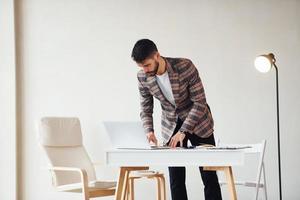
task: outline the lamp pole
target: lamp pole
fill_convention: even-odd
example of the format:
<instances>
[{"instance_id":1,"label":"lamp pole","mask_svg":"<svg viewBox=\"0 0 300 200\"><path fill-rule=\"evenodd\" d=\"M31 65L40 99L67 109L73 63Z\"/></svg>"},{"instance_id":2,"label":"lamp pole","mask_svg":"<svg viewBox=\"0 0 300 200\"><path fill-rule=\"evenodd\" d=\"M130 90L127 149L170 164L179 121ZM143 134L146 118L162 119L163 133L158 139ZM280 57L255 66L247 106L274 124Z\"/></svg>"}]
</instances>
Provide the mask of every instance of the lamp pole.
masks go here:
<instances>
[{"instance_id":1,"label":"lamp pole","mask_svg":"<svg viewBox=\"0 0 300 200\"><path fill-rule=\"evenodd\" d=\"M275 61L273 64L276 71L276 92L277 108L277 134L278 150L278 162L279 178L279 190L280 200L282 200L282 193L281 176L281 165L280 148L280 134L279 111L279 97L278 80L278 69L275 63Z\"/></svg>"},{"instance_id":2,"label":"lamp pole","mask_svg":"<svg viewBox=\"0 0 300 200\"><path fill-rule=\"evenodd\" d=\"M268 53L270 54L261 55L256 58L254 63L257 70L263 73L269 72L273 65L276 71L276 96L277 116L277 139L278 161L279 181L279 194L280 200L282 200L282 193L281 174L281 169L280 142L280 129L279 110L279 99L278 74L278 69L275 63L276 61L275 57L273 53Z\"/></svg>"}]
</instances>

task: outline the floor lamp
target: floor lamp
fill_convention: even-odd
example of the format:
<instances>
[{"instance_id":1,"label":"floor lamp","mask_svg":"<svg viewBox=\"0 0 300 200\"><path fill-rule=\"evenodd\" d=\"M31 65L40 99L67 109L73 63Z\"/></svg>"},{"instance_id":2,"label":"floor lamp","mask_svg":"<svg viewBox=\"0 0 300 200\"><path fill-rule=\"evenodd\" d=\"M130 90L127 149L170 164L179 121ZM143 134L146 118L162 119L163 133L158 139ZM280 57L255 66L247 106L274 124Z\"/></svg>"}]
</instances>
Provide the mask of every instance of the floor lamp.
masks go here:
<instances>
[{"instance_id":1,"label":"floor lamp","mask_svg":"<svg viewBox=\"0 0 300 200\"><path fill-rule=\"evenodd\" d=\"M278 81L278 69L275 63L276 61L274 54L271 53L267 55L261 55L255 58L254 64L257 70L263 73L267 73L272 67L272 65L275 69L276 73L276 90L277 110L277 132L278 150L278 159L279 179L279 190L280 200L282 200L282 195L281 176L281 168L280 149L280 135L279 116L279 100Z\"/></svg>"}]
</instances>

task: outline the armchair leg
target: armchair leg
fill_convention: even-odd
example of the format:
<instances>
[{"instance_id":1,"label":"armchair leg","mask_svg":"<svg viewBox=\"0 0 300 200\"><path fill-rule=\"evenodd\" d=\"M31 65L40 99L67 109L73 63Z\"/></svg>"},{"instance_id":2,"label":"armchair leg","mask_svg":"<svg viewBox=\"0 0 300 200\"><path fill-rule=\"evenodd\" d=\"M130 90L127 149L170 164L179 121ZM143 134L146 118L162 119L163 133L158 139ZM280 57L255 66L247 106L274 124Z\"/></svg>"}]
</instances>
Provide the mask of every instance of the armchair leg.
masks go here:
<instances>
[{"instance_id":1,"label":"armchair leg","mask_svg":"<svg viewBox=\"0 0 300 200\"><path fill-rule=\"evenodd\" d=\"M166 200L166 190L165 179L163 175L160 176L161 182L161 186L162 190L161 188L162 194L162 200Z\"/></svg>"},{"instance_id":2,"label":"armchair leg","mask_svg":"<svg viewBox=\"0 0 300 200\"><path fill-rule=\"evenodd\" d=\"M90 199L89 196L88 191L84 191L83 194L83 200L89 200Z\"/></svg>"},{"instance_id":3,"label":"armchair leg","mask_svg":"<svg viewBox=\"0 0 300 200\"><path fill-rule=\"evenodd\" d=\"M162 193L161 195L161 186L162 188L161 183L160 177L156 176L158 177L155 177L155 178L157 182L157 200L162 200L161 197Z\"/></svg>"},{"instance_id":4,"label":"armchair leg","mask_svg":"<svg viewBox=\"0 0 300 200\"><path fill-rule=\"evenodd\" d=\"M88 180L86 171L83 171L81 175L83 182L82 192L83 196L83 200L88 200L90 199L89 196L90 198L88 184Z\"/></svg>"}]
</instances>

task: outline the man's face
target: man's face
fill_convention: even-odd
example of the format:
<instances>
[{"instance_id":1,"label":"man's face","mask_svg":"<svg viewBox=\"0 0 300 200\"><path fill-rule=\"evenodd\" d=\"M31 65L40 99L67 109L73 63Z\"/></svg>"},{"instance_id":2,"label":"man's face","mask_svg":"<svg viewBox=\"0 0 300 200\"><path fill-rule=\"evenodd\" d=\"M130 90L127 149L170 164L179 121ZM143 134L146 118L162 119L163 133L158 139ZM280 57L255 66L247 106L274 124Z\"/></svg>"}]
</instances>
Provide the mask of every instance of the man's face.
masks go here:
<instances>
[{"instance_id":1,"label":"man's face","mask_svg":"<svg viewBox=\"0 0 300 200\"><path fill-rule=\"evenodd\" d=\"M158 59L156 59L156 56L154 56L149 58L148 58L143 61L139 63L137 63L139 67L143 69L143 71L147 74L145 75L152 76L156 75L156 74L158 70L159 64Z\"/></svg>"}]
</instances>

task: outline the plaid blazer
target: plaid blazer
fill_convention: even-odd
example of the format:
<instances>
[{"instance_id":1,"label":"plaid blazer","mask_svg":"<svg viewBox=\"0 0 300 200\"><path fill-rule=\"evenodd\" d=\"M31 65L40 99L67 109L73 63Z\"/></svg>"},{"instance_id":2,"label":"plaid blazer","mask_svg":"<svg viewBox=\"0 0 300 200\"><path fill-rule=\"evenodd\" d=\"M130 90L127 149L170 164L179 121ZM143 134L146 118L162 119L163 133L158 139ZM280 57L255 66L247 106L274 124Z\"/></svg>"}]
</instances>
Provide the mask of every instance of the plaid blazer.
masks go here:
<instances>
[{"instance_id":1,"label":"plaid blazer","mask_svg":"<svg viewBox=\"0 0 300 200\"><path fill-rule=\"evenodd\" d=\"M181 58L164 58L166 62L167 72L168 73L176 106L172 105L163 94L156 80L156 76L147 76L142 69L137 74L140 97L141 111L140 116L146 133L154 131L153 124L153 97L157 98L160 101L162 109L161 123L162 127L162 136L165 144L167 143L171 137L176 126L177 118L178 116L183 122L183 124L179 131L186 131L204 138L209 137L213 132L214 122L206 100L204 89L200 78L197 69L189 59Z\"/></svg>"}]
</instances>

